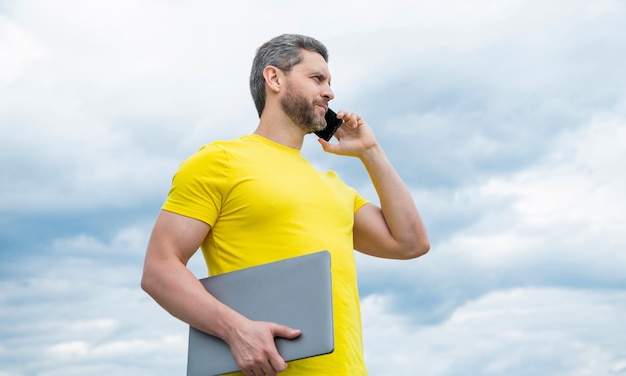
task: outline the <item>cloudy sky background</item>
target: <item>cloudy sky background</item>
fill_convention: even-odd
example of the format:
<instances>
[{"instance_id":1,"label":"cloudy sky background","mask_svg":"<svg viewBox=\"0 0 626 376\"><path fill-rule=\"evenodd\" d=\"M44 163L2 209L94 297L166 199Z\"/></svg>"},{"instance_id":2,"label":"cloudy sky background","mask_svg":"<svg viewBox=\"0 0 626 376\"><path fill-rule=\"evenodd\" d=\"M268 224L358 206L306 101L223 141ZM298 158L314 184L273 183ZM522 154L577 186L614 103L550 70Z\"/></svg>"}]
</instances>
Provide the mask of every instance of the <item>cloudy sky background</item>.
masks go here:
<instances>
[{"instance_id":1,"label":"cloudy sky background","mask_svg":"<svg viewBox=\"0 0 626 376\"><path fill-rule=\"evenodd\" d=\"M360 112L368 121L411 190L431 235L432 252L416 260L398 262L358 256L366 356L371 375L626 375L626 69L626 2L620 0L394 1L343 2L251 1L69 1L3 0L0 9L0 375L179 375L185 373L187 326L170 317L139 289L144 250L151 228L178 164L203 144L252 132L258 122L246 82L255 48L277 34L292 32L312 35L328 45L335 97L332 108ZM333 169L371 200L377 198L359 161L324 154L311 136L302 151L319 169ZM199 278L207 274L199 254L189 265Z\"/></svg>"}]
</instances>

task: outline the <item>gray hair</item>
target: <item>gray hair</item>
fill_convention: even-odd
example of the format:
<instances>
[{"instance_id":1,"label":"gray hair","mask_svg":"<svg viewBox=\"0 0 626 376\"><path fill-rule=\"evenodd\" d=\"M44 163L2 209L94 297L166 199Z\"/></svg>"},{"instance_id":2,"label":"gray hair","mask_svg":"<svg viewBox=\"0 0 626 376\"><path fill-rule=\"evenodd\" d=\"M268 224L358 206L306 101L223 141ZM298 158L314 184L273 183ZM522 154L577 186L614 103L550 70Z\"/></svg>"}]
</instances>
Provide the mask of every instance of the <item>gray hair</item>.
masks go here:
<instances>
[{"instance_id":1,"label":"gray hair","mask_svg":"<svg viewBox=\"0 0 626 376\"><path fill-rule=\"evenodd\" d=\"M303 60L302 49L317 52L328 62L328 53L326 47L320 42L314 38L295 34L283 34L272 39L259 47L254 58L250 76L250 89L258 113L260 117L264 108L266 99L265 92L265 81L263 75L264 69L268 66L273 66L287 72L294 66Z\"/></svg>"}]
</instances>

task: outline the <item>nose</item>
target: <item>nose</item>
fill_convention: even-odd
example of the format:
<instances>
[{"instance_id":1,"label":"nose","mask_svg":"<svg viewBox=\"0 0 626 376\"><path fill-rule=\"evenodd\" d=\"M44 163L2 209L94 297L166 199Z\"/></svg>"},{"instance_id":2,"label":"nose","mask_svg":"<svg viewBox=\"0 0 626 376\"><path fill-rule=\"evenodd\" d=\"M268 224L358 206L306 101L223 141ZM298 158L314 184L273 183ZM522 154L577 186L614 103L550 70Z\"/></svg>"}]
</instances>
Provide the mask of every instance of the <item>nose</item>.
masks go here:
<instances>
[{"instance_id":1,"label":"nose","mask_svg":"<svg viewBox=\"0 0 626 376\"><path fill-rule=\"evenodd\" d=\"M326 101L330 101L330 100L334 99L334 93L331 88L330 85L326 85L322 94Z\"/></svg>"}]
</instances>

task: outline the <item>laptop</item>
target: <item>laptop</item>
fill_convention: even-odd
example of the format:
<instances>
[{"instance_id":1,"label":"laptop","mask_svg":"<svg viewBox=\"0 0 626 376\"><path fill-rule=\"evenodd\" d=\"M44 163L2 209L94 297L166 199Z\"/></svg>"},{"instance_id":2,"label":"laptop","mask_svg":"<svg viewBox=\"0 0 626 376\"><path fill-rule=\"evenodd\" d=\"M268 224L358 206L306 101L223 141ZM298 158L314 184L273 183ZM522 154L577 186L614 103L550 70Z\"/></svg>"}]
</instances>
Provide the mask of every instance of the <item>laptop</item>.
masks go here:
<instances>
[{"instance_id":1,"label":"laptop","mask_svg":"<svg viewBox=\"0 0 626 376\"><path fill-rule=\"evenodd\" d=\"M333 320L330 257L328 250L313 253L206 278L200 280L206 289L220 301L252 320L274 322L301 330L301 336L291 340L277 337L275 341L278 351L286 361L294 360L331 353L334 349ZM205 333L190 326L189 332L187 376L207 376L239 371L228 346L223 340Z\"/></svg>"}]
</instances>

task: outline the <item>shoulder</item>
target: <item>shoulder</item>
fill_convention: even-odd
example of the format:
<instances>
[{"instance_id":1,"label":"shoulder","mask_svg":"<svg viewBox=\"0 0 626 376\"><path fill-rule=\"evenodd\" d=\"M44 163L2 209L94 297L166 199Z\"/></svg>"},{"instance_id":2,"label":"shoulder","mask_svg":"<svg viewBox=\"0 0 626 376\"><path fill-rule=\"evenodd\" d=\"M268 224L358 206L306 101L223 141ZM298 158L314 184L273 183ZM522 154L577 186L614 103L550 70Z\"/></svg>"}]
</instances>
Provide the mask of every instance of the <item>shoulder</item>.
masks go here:
<instances>
[{"instance_id":1,"label":"shoulder","mask_svg":"<svg viewBox=\"0 0 626 376\"><path fill-rule=\"evenodd\" d=\"M218 140L202 146L194 153L181 163L181 169L197 169L212 168L216 166L226 167L233 154L237 154L240 149L245 148L244 136L233 140Z\"/></svg>"}]
</instances>

